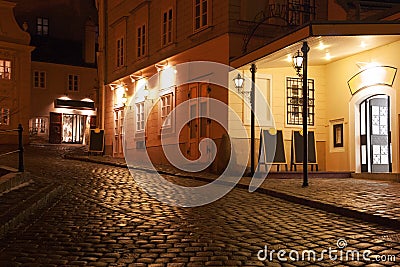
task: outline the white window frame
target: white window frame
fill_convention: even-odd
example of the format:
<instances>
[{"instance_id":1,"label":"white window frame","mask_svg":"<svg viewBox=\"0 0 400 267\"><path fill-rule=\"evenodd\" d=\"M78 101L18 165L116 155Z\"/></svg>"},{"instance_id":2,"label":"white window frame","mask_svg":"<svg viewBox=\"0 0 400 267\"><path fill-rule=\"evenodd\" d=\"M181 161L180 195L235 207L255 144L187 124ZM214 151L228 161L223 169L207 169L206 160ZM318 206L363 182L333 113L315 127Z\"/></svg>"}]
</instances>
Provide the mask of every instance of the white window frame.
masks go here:
<instances>
[{"instance_id":1,"label":"white window frame","mask_svg":"<svg viewBox=\"0 0 400 267\"><path fill-rule=\"evenodd\" d=\"M137 33L136 37L137 41L137 50L136 52L137 58L141 58L145 56L147 52L147 47L146 49L147 43L147 39L146 41L147 36L146 29L147 31L147 27L146 24L142 24L141 26L137 28Z\"/></svg>"},{"instance_id":2,"label":"white window frame","mask_svg":"<svg viewBox=\"0 0 400 267\"><path fill-rule=\"evenodd\" d=\"M11 80L12 66L11 60L4 59L0 59L0 80Z\"/></svg>"},{"instance_id":3,"label":"white window frame","mask_svg":"<svg viewBox=\"0 0 400 267\"><path fill-rule=\"evenodd\" d=\"M193 27L195 32L203 29L208 27L210 24L210 13L211 7L210 9L211 0L193 0ZM204 8L203 4L207 5L205 11ZM199 24L197 25L197 20Z\"/></svg>"},{"instance_id":4,"label":"white window frame","mask_svg":"<svg viewBox=\"0 0 400 267\"><path fill-rule=\"evenodd\" d=\"M166 121L167 118L174 108L174 93L172 92L170 93L165 94L161 96L160 97L160 104L161 124L161 128L171 128L173 125L173 116L170 116L168 121Z\"/></svg>"},{"instance_id":5,"label":"white window frame","mask_svg":"<svg viewBox=\"0 0 400 267\"><path fill-rule=\"evenodd\" d=\"M33 76L33 78L34 88L38 88L45 89L46 87L46 73L45 71L41 71L35 70Z\"/></svg>"},{"instance_id":6,"label":"white window frame","mask_svg":"<svg viewBox=\"0 0 400 267\"><path fill-rule=\"evenodd\" d=\"M124 37L121 37L117 39L116 44L116 60L117 58L116 65L117 67L121 67L124 66L125 62L125 42Z\"/></svg>"},{"instance_id":7,"label":"white window frame","mask_svg":"<svg viewBox=\"0 0 400 267\"><path fill-rule=\"evenodd\" d=\"M145 128L145 101L141 101L143 102L139 102L135 103L135 111L136 109L135 116L135 126L136 132L144 132Z\"/></svg>"},{"instance_id":8,"label":"white window frame","mask_svg":"<svg viewBox=\"0 0 400 267\"><path fill-rule=\"evenodd\" d=\"M270 110L272 113L273 98L272 96L273 92L272 79L272 75L259 73L256 78L256 85L258 93L261 93L268 104ZM259 104L265 103L264 100L258 99L262 96L258 95L255 95L256 104L255 107L255 113L265 115L265 125L259 125L262 127L268 127L273 126L273 121L272 116L273 114L264 109L268 108L263 106ZM250 94L248 93L242 98L247 102L243 104L243 122L245 126L250 126L251 122L251 109ZM251 84L247 83L244 91L250 92ZM262 82L264 82L267 84L267 88L263 88L261 85ZM261 121L258 123L262 123ZM264 116L263 121L264 123ZM250 81L252 80L248 79Z\"/></svg>"},{"instance_id":9,"label":"white window frame","mask_svg":"<svg viewBox=\"0 0 400 267\"><path fill-rule=\"evenodd\" d=\"M67 87L69 92L79 92L80 83L80 79L79 75L73 74L69 74L68 77L68 82Z\"/></svg>"},{"instance_id":10,"label":"white window frame","mask_svg":"<svg viewBox=\"0 0 400 267\"><path fill-rule=\"evenodd\" d=\"M0 108L0 125L3 125L8 126L10 123L10 109L8 108Z\"/></svg>"},{"instance_id":11,"label":"white window frame","mask_svg":"<svg viewBox=\"0 0 400 267\"><path fill-rule=\"evenodd\" d=\"M42 17L38 17L36 21L36 31L37 35L44 36L48 36L49 34L49 19L47 18Z\"/></svg>"},{"instance_id":12,"label":"white window frame","mask_svg":"<svg viewBox=\"0 0 400 267\"><path fill-rule=\"evenodd\" d=\"M161 28L162 32L161 33L161 38L162 46L166 46L172 43L173 41L173 16L174 16L173 12L173 8L171 7L172 8L168 8L168 10L162 13L162 17L161 19L162 23Z\"/></svg>"}]
</instances>

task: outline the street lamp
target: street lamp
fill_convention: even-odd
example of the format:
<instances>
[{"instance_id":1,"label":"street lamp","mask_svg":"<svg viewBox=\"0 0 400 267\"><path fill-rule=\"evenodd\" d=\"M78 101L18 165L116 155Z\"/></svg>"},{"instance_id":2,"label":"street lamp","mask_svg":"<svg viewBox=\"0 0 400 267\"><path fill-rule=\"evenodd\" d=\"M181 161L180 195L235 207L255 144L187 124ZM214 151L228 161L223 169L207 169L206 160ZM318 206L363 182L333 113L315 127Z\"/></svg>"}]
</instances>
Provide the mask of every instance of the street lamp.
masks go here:
<instances>
[{"instance_id":1,"label":"street lamp","mask_svg":"<svg viewBox=\"0 0 400 267\"><path fill-rule=\"evenodd\" d=\"M302 55L299 50L293 57L293 66L295 69L297 74L302 80L302 89L303 95L302 108L303 130L303 187L308 187L308 128L307 130L308 122L308 80L307 76L308 62L308 56L309 48L308 43L304 41L301 49ZM302 73L299 72L302 70Z\"/></svg>"},{"instance_id":2,"label":"street lamp","mask_svg":"<svg viewBox=\"0 0 400 267\"><path fill-rule=\"evenodd\" d=\"M255 64L252 64L250 70L250 71L252 75L252 79L251 90L249 91L244 91L243 85L244 83L244 79L239 73L233 80L235 84L235 86L238 92L239 93L243 95L248 94L250 94L251 116L250 127L251 136L250 139L251 159L250 168L250 176L253 176L255 171L255 127L254 129L255 121L255 78L256 68Z\"/></svg>"},{"instance_id":3,"label":"street lamp","mask_svg":"<svg viewBox=\"0 0 400 267\"><path fill-rule=\"evenodd\" d=\"M293 58L293 67L295 68L296 72L296 74L300 77L302 77L302 74L300 73L303 66L303 56L301 55L299 49Z\"/></svg>"},{"instance_id":4,"label":"street lamp","mask_svg":"<svg viewBox=\"0 0 400 267\"><path fill-rule=\"evenodd\" d=\"M121 98L121 103L125 106L127 102L128 99L127 98L126 93L124 93Z\"/></svg>"},{"instance_id":5,"label":"street lamp","mask_svg":"<svg viewBox=\"0 0 400 267\"><path fill-rule=\"evenodd\" d=\"M235 84L236 90L237 88L238 93L243 93L243 89L244 79L239 73L233 80Z\"/></svg>"}]
</instances>

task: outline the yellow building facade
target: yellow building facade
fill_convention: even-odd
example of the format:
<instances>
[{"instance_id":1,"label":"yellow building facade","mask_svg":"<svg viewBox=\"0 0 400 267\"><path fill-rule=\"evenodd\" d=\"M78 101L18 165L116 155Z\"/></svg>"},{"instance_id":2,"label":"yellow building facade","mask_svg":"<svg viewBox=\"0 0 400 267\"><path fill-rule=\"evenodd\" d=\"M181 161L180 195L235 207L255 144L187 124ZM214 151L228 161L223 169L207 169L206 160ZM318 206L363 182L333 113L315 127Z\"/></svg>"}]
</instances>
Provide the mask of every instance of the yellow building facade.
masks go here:
<instances>
[{"instance_id":1,"label":"yellow building facade","mask_svg":"<svg viewBox=\"0 0 400 267\"><path fill-rule=\"evenodd\" d=\"M293 92L290 81L300 79L292 65L292 58L306 41L309 45L308 77L313 83L312 94L309 98L309 113L313 114L312 122L309 126L309 130L315 132L317 160L321 170L334 171L369 172L399 172L399 166L399 84L399 80L396 74L400 63L400 59L396 52L400 44L400 37L397 33L398 23L381 23L374 24L324 23L314 23L296 31L249 54L230 63L249 77L249 64L241 65L245 61L256 64L258 77L266 77L267 85L258 85L263 93L270 96L269 102L274 118L276 128L283 131L286 158L290 164L293 130L302 130L302 113L292 113ZM257 129L270 127L270 125L258 125ZM297 84L296 89L302 90L301 85ZM295 107L301 110L301 104ZM239 106L238 113L242 112ZM296 122L296 117L301 121ZM234 101L235 97L229 97Z\"/></svg>"}]
</instances>

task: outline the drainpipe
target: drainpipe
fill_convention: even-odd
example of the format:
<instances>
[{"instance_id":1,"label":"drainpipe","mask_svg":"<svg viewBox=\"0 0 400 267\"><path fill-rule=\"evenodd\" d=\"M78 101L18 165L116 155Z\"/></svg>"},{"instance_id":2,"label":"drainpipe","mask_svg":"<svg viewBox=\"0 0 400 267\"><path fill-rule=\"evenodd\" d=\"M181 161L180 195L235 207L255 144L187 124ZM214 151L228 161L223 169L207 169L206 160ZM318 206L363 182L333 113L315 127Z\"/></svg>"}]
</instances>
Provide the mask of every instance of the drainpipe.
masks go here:
<instances>
[{"instance_id":1,"label":"drainpipe","mask_svg":"<svg viewBox=\"0 0 400 267\"><path fill-rule=\"evenodd\" d=\"M256 66L253 62L250 69L252 77L251 96L250 103L251 101L251 166L250 175L253 176L255 172L255 84L256 80L255 79L256 70Z\"/></svg>"}]
</instances>

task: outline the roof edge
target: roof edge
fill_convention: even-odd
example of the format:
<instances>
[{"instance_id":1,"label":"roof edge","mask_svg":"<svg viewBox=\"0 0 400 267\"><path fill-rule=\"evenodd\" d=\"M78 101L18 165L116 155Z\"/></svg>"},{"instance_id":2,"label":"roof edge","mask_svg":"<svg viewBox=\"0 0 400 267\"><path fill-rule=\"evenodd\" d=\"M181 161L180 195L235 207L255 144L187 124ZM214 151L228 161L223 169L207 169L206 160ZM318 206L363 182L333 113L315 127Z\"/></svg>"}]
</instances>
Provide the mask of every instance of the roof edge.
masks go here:
<instances>
[{"instance_id":1,"label":"roof edge","mask_svg":"<svg viewBox=\"0 0 400 267\"><path fill-rule=\"evenodd\" d=\"M301 41L305 40L310 37L325 36L345 36L368 35L399 35L400 22L392 21L386 21L366 22L362 21L358 22L340 21L314 21L299 27L295 29L268 42L263 46L246 54L237 57L230 60L230 65L234 68L238 68L251 63L286 47Z\"/></svg>"}]
</instances>

